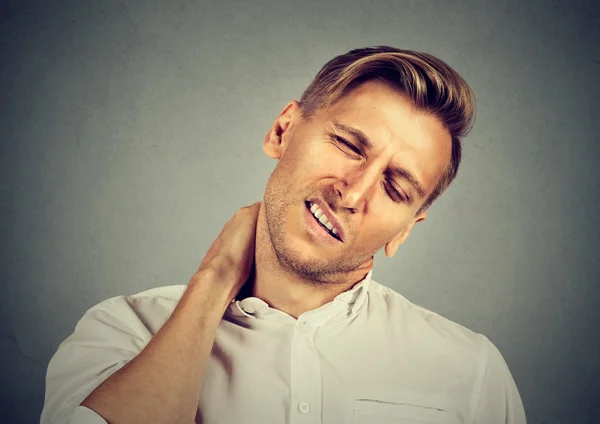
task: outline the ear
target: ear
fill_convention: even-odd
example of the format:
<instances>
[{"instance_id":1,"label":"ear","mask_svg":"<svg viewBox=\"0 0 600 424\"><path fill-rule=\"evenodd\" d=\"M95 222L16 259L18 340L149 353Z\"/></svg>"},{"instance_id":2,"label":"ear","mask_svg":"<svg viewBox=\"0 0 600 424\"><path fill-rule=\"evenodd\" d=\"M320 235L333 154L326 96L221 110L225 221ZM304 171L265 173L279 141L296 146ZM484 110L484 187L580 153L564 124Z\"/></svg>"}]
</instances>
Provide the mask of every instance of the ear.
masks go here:
<instances>
[{"instance_id":1,"label":"ear","mask_svg":"<svg viewBox=\"0 0 600 424\"><path fill-rule=\"evenodd\" d=\"M279 159L282 155L286 148L287 134L301 115L301 108L298 102L294 100L288 103L282 110L265 136L263 144L263 150L268 157L275 159Z\"/></svg>"},{"instance_id":2,"label":"ear","mask_svg":"<svg viewBox=\"0 0 600 424\"><path fill-rule=\"evenodd\" d=\"M425 220L428 212L424 211L414 219L397 235L385 245L385 255L390 258L394 256L399 246L406 241L416 223Z\"/></svg>"}]
</instances>

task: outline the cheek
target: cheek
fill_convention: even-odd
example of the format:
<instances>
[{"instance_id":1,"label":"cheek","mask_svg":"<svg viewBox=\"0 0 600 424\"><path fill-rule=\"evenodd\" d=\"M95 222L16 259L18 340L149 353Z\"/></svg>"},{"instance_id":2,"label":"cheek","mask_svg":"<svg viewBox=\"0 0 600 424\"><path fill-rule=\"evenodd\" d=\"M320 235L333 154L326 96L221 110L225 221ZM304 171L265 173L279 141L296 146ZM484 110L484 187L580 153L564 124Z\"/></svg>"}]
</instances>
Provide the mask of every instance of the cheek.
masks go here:
<instances>
[{"instance_id":1,"label":"cheek","mask_svg":"<svg viewBox=\"0 0 600 424\"><path fill-rule=\"evenodd\" d=\"M275 171L283 178L290 178L299 171L303 166L304 159L299 151L292 146L289 146L282 155L278 161Z\"/></svg>"},{"instance_id":2,"label":"cheek","mask_svg":"<svg viewBox=\"0 0 600 424\"><path fill-rule=\"evenodd\" d=\"M330 153L326 146L314 143L309 145L308 142L304 149L294 152L290 161L294 165L292 166L297 173L307 177L319 177L336 175L338 169L341 169L342 163L339 159Z\"/></svg>"},{"instance_id":3,"label":"cheek","mask_svg":"<svg viewBox=\"0 0 600 424\"><path fill-rule=\"evenodd\" d=\"M341 177L345 172L349 172L357 162L347 157L338 149L334 146L328 143L322 143L317 147L311 149L307 159L312 169L314 169L316 174L329 177L335 176Z\"/></svg>"},{"instance_id":4,"label":"cheek","mask_svg":"<svg viewBox=\"0 0 600 424\"><path fill-rule=\"evenodd\" d=\"M294 146L289 146L288 148L278 161L271 177L276 185L289 194L299 190L303 192L307 186L313 184L314 180L320 178L328 170L320 156L310 149L299 149ZM294 186L294 190L289 189Z\"/></svg>"},{"instance_id":5,"label":"cheek","mask_svg":"<svg viewBox=\"0 0 600 424\"><path fill-rule=\"evenodd\" d=\"M387 214L378 216L373 218L372 223L364 228L365 242L377 245L383 245L392 239L405 229L410 220L408 219L400 219L397 212L396 214Z\"/></svg>"}]
</instances>

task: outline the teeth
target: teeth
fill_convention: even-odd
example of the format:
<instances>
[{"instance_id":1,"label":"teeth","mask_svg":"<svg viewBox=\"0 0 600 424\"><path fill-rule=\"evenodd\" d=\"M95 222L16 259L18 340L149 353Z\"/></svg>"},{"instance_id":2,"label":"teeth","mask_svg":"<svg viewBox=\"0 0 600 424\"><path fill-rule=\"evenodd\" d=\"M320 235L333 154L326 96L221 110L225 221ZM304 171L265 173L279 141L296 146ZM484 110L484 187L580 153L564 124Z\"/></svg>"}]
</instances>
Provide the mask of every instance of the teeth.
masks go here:
<instances>
[{"instance_id":1,"label":"teeth","mask_svg":"<svg viewBox=\"0 0 600 424\"><path fill-rule=\"evenodd\" d=\"M317 219L328 229L334 234L337 235L338 233L336 229L328 220L324 213L323 212L319 207L319 206L315 204L311 204L310 210Z\"/></svg>"},{"instance_id":2,"label":"teeth","mask_svg":"<svg viewBox=\"0 0 600 424\"><path fill-rule=\"evenodd\" d=\"M324 214L320 216L319 219L320 222L327 227L328 224L330 224L328 220Z\"/></svg>"}]
</instances>

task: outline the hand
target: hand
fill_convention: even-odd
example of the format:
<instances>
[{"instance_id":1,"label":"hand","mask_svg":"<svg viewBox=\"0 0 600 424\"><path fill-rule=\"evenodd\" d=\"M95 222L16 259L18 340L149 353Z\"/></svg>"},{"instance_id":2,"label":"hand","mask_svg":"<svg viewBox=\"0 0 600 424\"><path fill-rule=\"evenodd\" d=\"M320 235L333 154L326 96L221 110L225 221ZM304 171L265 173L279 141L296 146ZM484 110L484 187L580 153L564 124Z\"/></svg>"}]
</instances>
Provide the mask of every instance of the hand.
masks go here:
<instances>
[{"instance_id":1,"label":"hand","mask_svg":"<svg viewBox=\"0 0 600 424\"><path fill-rule=\"evenodd\" d=\"M225 290L229 302L233 300L247 280L252 270L254 261L256 226L259 209L262 202L260 201L249 206L243 207L236 212L230 220L226 223L218 236L213 243L202 261L196 275L208 275L210 278L199 278L198 280L207 282L202 284L220 284L219 290Z\"/></svg>"}]
</instances>

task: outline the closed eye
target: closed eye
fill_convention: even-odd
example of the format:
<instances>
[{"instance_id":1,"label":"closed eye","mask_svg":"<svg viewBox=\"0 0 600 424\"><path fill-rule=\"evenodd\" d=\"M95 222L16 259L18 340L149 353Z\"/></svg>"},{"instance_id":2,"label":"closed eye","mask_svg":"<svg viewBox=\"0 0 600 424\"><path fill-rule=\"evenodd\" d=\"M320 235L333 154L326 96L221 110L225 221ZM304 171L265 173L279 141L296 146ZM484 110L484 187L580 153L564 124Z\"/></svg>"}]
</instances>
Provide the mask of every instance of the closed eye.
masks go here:
<instances>
[{"instance_id":1,"label":"closed eye","mask_svg":"<svg viewBox=\"0 0 600 424\"><path fill-rule=\"evenodd\" d=\"M362 155L361 151L355 146L354 145L343 138L334 134L331 134L331 136L334 140L340 144L344 145L347 148L351 150L355 153L359 155Z\"/></svg>"},{"instance_id":2,"label":"closed eye","mask_svg":"<svg viewBox=\"0 0 600 424\"><path fill-rule=\"evenodd\" d=\"M386 187L385 189L388 194L393 201L401 203L409 203L410 199L406 196L401 194L394 186L392 182L386 179L385 183ZM344 138L330 132L329 136L339 144L343 145L345 148L350 150L356 154L362 157L362 152L355 146Z\"/></svg>"},{"instance_id":3,"label":"closed eye","mask_svg":"<svg viewBox=\"0 0 600 424\"><path fill-rule=\"evenodd\" d=\"M404 196L397 191L391 182L387 181L386 181L388 194L390 194L390 196L394 201L404 203L409 203L410 199L406 196Z\"/></svg>"}]
</instances>

